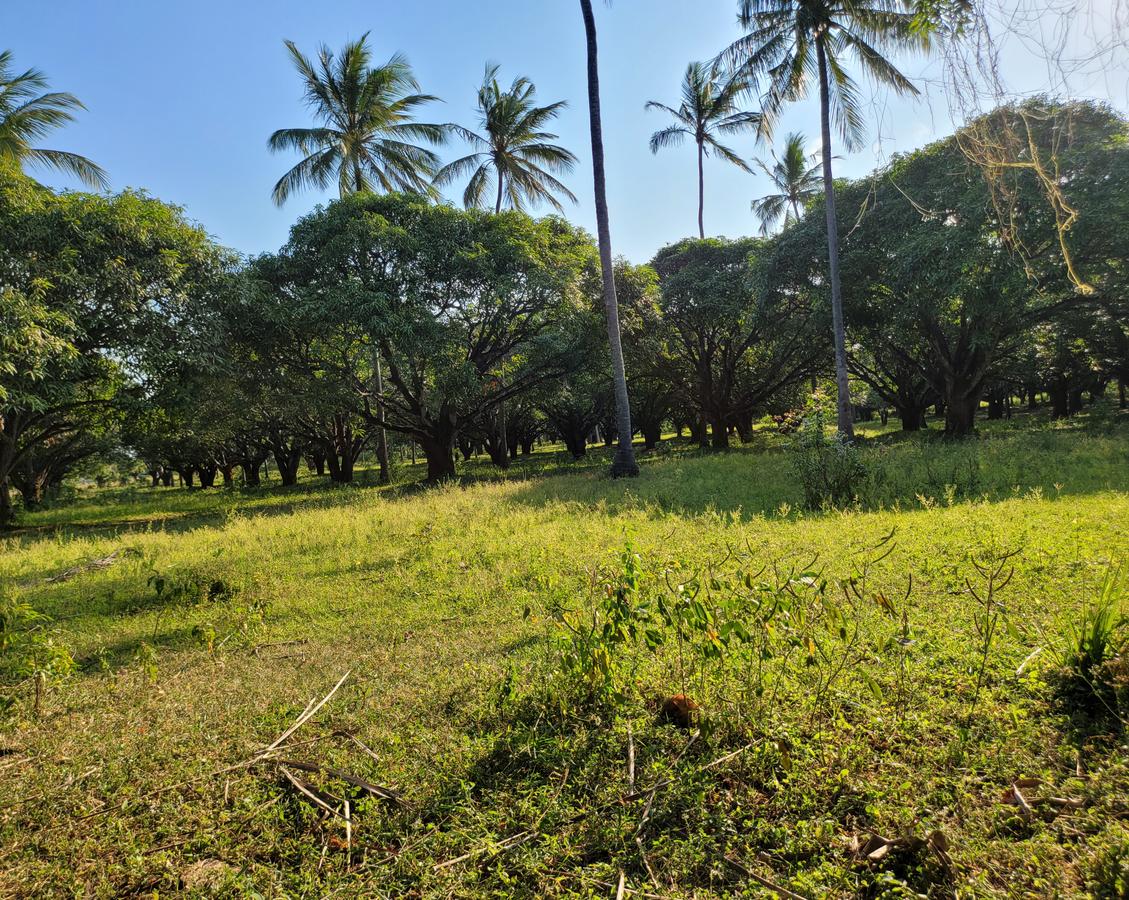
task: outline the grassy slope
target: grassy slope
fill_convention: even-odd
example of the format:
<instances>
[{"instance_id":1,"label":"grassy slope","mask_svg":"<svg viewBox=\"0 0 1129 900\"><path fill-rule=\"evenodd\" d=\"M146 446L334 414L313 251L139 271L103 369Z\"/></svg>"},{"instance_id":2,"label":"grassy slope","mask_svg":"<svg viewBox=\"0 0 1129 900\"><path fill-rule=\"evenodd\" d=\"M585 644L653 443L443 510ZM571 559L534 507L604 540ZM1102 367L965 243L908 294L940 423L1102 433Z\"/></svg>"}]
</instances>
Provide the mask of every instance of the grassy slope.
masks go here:
<instances>
[{"instance_id":1,"label":"grassy slope","mask_svg":"<svg viewBox=\"0 0 1129 900\"><path fill-rule=\"evenodd\" d=\"M389 895L608 895L621 865L631 887L647 888L649 865L666 896L756 895L724 857L727 853L809 895L879 893L885 880L963 894L1078 893L1102 854L1125 836L1127 774L1124 753L1100 733L1081 747L1091 778L1073 780L1080 739L1044 681L1014 675L1031 648L1053 642L1111 562L1129 559L1129 437L1123 424L1076 432L1012 428L964 449L893 440L868 450L885 475L867 489L872 509L804 515L786 456L768 447L721 456L670 455L648 462L638 483L611 483L597 466L551 477L510 479L401 495L370 488L336 490L314 483L289 494L125 490L41 513L1 548L0 577L8 590L53 617L58 635L83 665L79 674L50 693L39 721L26 716L2 726L0 768L0 894L173 892L205 883L200 860L224 860L228 890L277 896L374 891ZM908 572L916 578L910 618L918 640L905 681L913 698L901 707L872 699L847 677L835 702L814 708L801 673L783 685L772 706L729 707L730 682L693 686L714 728L685 753L685 735L654 721L646 693L674 687L670 666L646 668L640 692L610 723L544 704L546 606L587 602L596 567L612 563L629 539L650 567L699 567L746 546L760 563L818 555L826 577L847 577L861 549L896 527L898 550L875 570L873 587L900 595ZM239 770L150 794L248 759L349 669L349 685L297 737L322 739L300 752L403 790L419 808L408 815L366 805L358 812L353 857L334 849L343 834L283 792L272 769ZM966 739L956 729L968 709L975 657L971 601L962 591L969 553L987 545L1023 548L1005 602L1022 633L1002 635L991 657L987 693ZM923 832L943 828L957 868L951 880L919 858L860 870L848 858L843 842L857 832ZM1040 776L1088 805L1075 815L1025 820L998 798L1013 777ZM638 801L577 818L623 793L628 721L638 748L640 785L678 769L680 781L656 800L644 834L645 860L632 836L643 812ZM436 863L485 848L540 821L545 835L509 851L433 871ZM154 591L155 573L173 586L187 577L232 588L233 598L189 603L176 590ZM125 546L138 552L109 567L50 585L43 578ZM709 775L700 765L748 741L757 747ZM876 649L890 632L889 624L864 611L861 622ZM347 728L376 753L374 760L335 731ZM876 663L875 675L889 688L894 674ZM512 671L517 699L499 692Z\"/></svg>"}]
</instances>

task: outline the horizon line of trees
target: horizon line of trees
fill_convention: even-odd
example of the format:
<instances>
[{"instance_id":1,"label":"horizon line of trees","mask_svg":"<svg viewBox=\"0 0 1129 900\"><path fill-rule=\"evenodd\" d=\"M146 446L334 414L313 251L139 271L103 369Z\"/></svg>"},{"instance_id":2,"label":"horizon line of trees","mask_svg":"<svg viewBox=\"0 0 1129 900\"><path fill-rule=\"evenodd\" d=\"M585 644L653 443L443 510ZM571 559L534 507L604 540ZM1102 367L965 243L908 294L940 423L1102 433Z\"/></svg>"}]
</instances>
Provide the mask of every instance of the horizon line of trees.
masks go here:
<instances>
[{"instance_id":1,"label":"horizon line of trees","mask_svg":"<svg viewBox=\"0 0 1129 900\"><path fill-rule=\"evenodd\" d=\"M683 102L677 109L652 101L646 105L673 114L677 124L651 136L652 152L691 136L697 146L699 238L704 239L704 158L713 153L751 173L753 169L717 137L755 130L759 140L770 139L783 107L806 96L813 80L818 83L830 301L839 431L847 441L853 434L832 158L832 125L849 147L860 143L864 131L857 86L846 64L849 58L875 82L899 94L916 95L918 90L883 53L891 49L928 50L934 37L959 40L978 20L970 0L900 0L896 3L813 0L739 0L737 21L744 34L706 63L690 63L683 82ZM298 150L303 158L278 181L272 196L279 205L298 187L339 185L339 193L409 191L438 199L438 187L470 173L463 205L483 207L491 177L497 183L495 214L506 204L519 210L526 199L560 208L556 193L576 200L556 175L571 171L576 159L543 128L566 104L534 105L535 86L520 77L504 92L497 81L497 67L488 66L477 100L482 134L456 125L419 123L415 111L438 98L422 92L406 58L397 52L383 65L373 67L366 33L337 56L323 44L314 63L289 40L284 43L301 77L315 126L277 130L267 142L272 151ZM638 475L631 440L631 414L616 293L605 181L596 23L591 0L580 0L585 36L594 193L608 344L611 357L619 446L611 469L614 477ZM44 162L44 151L31 150L24 139L67 119L65 95L45 95L20 106L0 108L0 143L10 158ZM764 229L778 214L781 195L790 199L794 213L806 179L814 189L814 174L795 171L792 135L784 153L788 166L759 164L783 193L753 203ZM475 152L441 168L435 150L454 135L468 142ZM89 182L99 173L83 158L55 153L49 164L70 166ZM22 114L30 104L48 117L30 121ZM759 112L743 109L744 97L759 98ZM378 430L381 459L387 458L383 425ZM14 95L9 81L0 88L0 100ZM375 379L383 382L378 358Z\"/></svg>"},{"instance_id":2,"label":"horizon line of trees","mask_svg":"<svg viewBox=\"0 0 1129 900\"><path fill-rule=\"evenodd\" d=\"M165 203L131 191L114 196L51 192L0 163L0 522L13 518L12 489L32 508L82 462L126 449L159 481L175 470L187 481L257 484L269 457L285 484L295 483L303 459L322 465L334 481L349 482L359 455L389 432L394 443L420 447L432 481L455 475L457 458L482 450L500 467L538 440L560 440L579 458L594 434L618 441L599 254L591 236L560 218L457 209L415 194L352 192L298 220L281 251L242 262ZM1076 412L1084 392L1096 394L1129 378L1129 126L1106 105L1042 99L1004 108L857 181L836 181L845 327L856 406L892 406L907 431L921 428L929 407L942 409L950 437L971 434L982 399L999 415L1011 397L1048 396L1056 416ZM733 240L689 238L662 249L649 265L614 264L633 427L650 449L670 425L717 449L747 438L757 417L800 408L814 378L830 378L831 306L823 196L809 197L779 234ZM1053 165L1064 200L1075 216L1065 237L1047 203L1038 169L1018 166L989 177L962 152L962 139L1013 134L1021 120L1032 153Z\"/></svg>"}]
</instances>

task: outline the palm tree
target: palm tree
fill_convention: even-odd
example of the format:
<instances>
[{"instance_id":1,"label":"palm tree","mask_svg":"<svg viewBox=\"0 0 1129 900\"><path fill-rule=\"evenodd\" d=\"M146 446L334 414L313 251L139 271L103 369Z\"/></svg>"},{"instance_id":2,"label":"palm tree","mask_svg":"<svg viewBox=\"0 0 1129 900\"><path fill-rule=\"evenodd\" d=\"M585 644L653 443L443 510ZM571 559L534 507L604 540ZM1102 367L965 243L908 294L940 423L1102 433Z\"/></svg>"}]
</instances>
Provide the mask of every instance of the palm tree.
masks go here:
<instances>
[{"instance_id":1,"label":"palm tree","mask_svg":"<svg viewBox=\"0 0 1129 900\"><path fill-rule=\"evenodd\" d=\"M0 51L0 160L10 160L21 168L27 165L52 168L73 175L89 187L103 190L109 186L106 172L87 158L70 152L33 147L32 143L53 130L74 120L74 110L85 110L84 105L71 93L47 92L48 83L43 73L33 68L17 75L13 70L11 50Z\"/></svg>"},{"instance_id":2,"label":"palm tree","mask_svg":"<svg viewBox=\"0 0 1129 900\"><path fill-rule=\"evenodd\" d=\"M469 173L470 179L463 196L464 206L481 208L493 182L496 188L495 213L500 212L505 201L514 209L522 209L526 200L536 203L546 202L559 212L564 210L554 194L560 194L576 203L576 196L551 173L569 173L576 162L576 157L567 149L551 143L558 135L542 130L567 104L563 100L543 107L535 105L536 87L525 77L516 78L508 90L503 90L497 78L499 66L488 65L476 99L483 134L460 128L455 129L476 151L449 164L436 175L436 185L444 185Z\"/></svg>"},{"instance_id":3,"label":"palm tree","mask_svg":"<svg viewBox=\"0 0 1129 900\"><path fill-rule=\"evenodd\" d=\"M761 233L766 234L782 217L786 226L792 221L800 220L802 207L819 192L821 186L820 167L818 163L809 166L809 160L805 150L806 138L801 133L792 133L787 136L782 157L778 158L773 154L774 164L771 168L762 160L757 161L778 192L764 196L752 202L752 210L761 221Z\"/></svg>"},{"instance_id":4,"label":"palm tree","mask_svg":"<svg viewBox=\"0 0 1129 900\"><path fill-rule=\"evenodd\" d=\"M853 412L849 392L839 266L838 228L833 187L831 125L833 119L849 149L859 145L864 134L864 126L857 84L844 67L849 55L876 81L901 94L917 94L916 88L879 50L928 47L928 31L922 28L914 7L904 0L739 0L739 23L748 32L723 52L719 58L752 81L765 76L768 90L762 100L765 133L770 133L785 104L805 98L813 75L818 79L822 143L822 162L828 238L828 250L838 398L838 430L846 439L853 439Z\"/></svg>"},{"instance_id":5,"label":"palm tree","mask_svg":"<svg viewBox=\"0 0 1129 900\"><path fill-rule=\"evenodd\" d=\"M318 123L315 127L280 129L272 134L267 144L273 152L296 150L305 156L274 185L273 200L281 206L293 192L308 186L324 189L336 181L341 195L364 190L433 193L431 181L440 161L434 152L413 142L421 140L435 146L445 142L450 126L415 122L411 117L418 108L438 98L419 92L420 88L405 57L396 53L383 66L372 67L366 32L358 41L347 43L338 57L324 45L320 48L316 65L290 41L285 42L293 63L304 81L305 98Z\"/></svg>"},{"instance_id":6,"label":"palm tree","mask_svg":"<svg viewBox=\"0 0 1129 900\"><path fill-rule=\"evenodd\" d=\"M675 118L677 124L654 133L649 141L652 154L664 148L681 144L686 137L693 138L697 146L698 178L698 221L700 237L704 239L704 158L712 152L747 172L753 171L738 154L718 141L717 135L729 135L758 128L761 121L761 114L739 109L740 97L749 90L749 81L742 75L724 75L717 66L695 62L688 65L681 87L682 101L677 109L655 101L649 101L645 108L665 111Z\"/></svg>"},{"instance_id":7,"label":"palm tree","mask_svg":"<svg viewBox=\"0 0 1129 900\"><path fill-rule=\"evenodd\" d=\"M604 299L612 365L618 437L618 443L611 473L613 477L635 477L640 473L633 451L630 410L622 348L610 237L610 228L607 203L599 85L597 35L591 0L579 0L586 36L588 91L597 228Z\"/></svg>"}]
</instances>

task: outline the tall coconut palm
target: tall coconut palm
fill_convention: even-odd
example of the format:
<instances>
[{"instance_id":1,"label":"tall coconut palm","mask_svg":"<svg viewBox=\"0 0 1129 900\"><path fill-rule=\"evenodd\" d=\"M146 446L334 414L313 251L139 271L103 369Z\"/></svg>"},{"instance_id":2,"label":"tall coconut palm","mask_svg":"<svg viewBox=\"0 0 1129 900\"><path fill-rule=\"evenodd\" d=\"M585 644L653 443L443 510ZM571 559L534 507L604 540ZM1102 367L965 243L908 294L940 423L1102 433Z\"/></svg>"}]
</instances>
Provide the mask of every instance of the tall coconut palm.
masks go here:
<instances>
[{"instance_id":1,"label":"tall coconut palm","mask_svg":"<svg viewBox=\"0 0 1129 900\"><path fill-rule=\"evenodd\" d=\"M522 210L526 202L547 203L560 212L564 210L555 195L559 194L576 203L576 196L551 173L570 173L577 159L568 149L551 143L558 136L543 129L567 104L561 101L545 106L536 106L536 87L525 77L516 77L507 91L498 82L498 65L488 65L476 99L482 134L460 127L454 131L474 147L474 152L448 164L436 175L436 184L442 186L469 174L470 178L462 198L466 208L482 208L493 184L495 188L495 213L500 212L504 204Z\"/></svg>"},{"instance_id":2,"label":"tall coconut palm","mask_svg":"<svg viewBox=\"0 0 1129 900\"><path fill-rule=\"evenodd\" d=\"M740 99L749 89L749 80L742 74L726 75L715 65L693 62L688 65L681 87L682 101L677 109L656 101L648 101L646 108L664 111L673 116L677 123L654 133L649 141L652 154L667 147L680 145L688 136L695 141L697 148L698 186L698 216L699 236L704 239L704 159L713 153L749 173L753 171L738 154L718 140L718 135L730 135L759 128L761 114L740 109Z\"/></svg>"},{"instance_id":3,"label":"tall coconut palm","mask_svg":"<svg viewBox=\"0 0 1129 900\"><path fill-rule=\"evenodd\" d=\"M75 110L84 110L85 106L71 93L49 92L45 74L33 68L17 74L13 69L11 50L0 51L0 160L10 160L20 167L47 167L75 176L84 184L95 189L105 189L108 185L107 175L99 166L83 156L70 152L33 147L32 144L53 130L74 120Z\"/></svg>"},{"instance_id":4,"label":"tall coconut palm","mask_svg":"<svg viewBox=\"0 0 1129 900\"><path fill-rule=\"evenodd\" d=\"M822 142L822 163L828 238L828 251L838 399L838 430L848 439L853 439L853 409L850 401L841 295L837 217L833 187L831 126L833 121L850 149L861 144L864 128L858 86L845 67L850 57L877 83L892 88L897 94L917 94L916 88L880 51L887 49L910 49L928 47L928 31L922 27L915 5L905 0L739 0L739 23L747 32L718 57L751 80L765 77L768 89L761 101L766 133L770 133L784 106L807 96L813 75L818 83Z\"/></svg>"},{"instance_id":5,"label":"tall coconut palm","mask_svg":"<svg viewBox=\"0 0 1129 900\"><path fill-rule=\"evenodd\" d=\"M580 0L586 38L588 91L597 228L607 326L612 364L618 438L617 449L612 467L612 477L635 477L640 472L633 451L631 418L622 348L614 274L607 200L600 99L597 34L591 0Z\"/></svg>"},{"instance_id":6,"label":"tall coconut palm","mask_svg":"<svg viewBox=\"0 0 1129 900\"><path fill-rule=\"evenodd\" d=\"M805 149L806 139L801 133L790 133L786 139L782 156L773 155L774 164L770 167L763 159L756 161L778 192L752 201L752 211L760 218L762 234L767 234L775 224L783 218L785 226L790 222L799 220L802 209L807 202L818 194L821 187L820 163L811 164Z\"/></svg>"},{"instance_id":7,"label":"tall coconut palm","mask_svg":"<svg viewBox=\"0 0 1129 900\"><path fill-rule=\"evenodd\" d=\"M324 45L320 48L316 64L298 50L291 40L284 43L304 83L305 99L317 122L314 127L280 129L272 134L267 144L273 152L298 150L304 157L275 184L272 197L281 206L295 191L311 186L323 189L336 182L341 195L361 190L433 193L431 182L440 160L433 151L414 142L421 141L434 146L446 142L450 126L415 122L412 115L422 106L438 98L421 92L407 59L396 53L385 64L372 68L366 32L358 41L347 43L338 57Z\"/></svg>"}]
</instances>

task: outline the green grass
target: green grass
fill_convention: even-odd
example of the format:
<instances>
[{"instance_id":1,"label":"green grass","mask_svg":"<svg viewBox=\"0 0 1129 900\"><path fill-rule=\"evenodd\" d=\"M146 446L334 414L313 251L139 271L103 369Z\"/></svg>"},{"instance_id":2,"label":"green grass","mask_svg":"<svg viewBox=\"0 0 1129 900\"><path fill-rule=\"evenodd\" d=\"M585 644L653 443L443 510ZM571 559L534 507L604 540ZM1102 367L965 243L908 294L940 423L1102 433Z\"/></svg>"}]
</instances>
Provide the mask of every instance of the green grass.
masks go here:
<instances>
[{"instance_id":1,"label":"green grass","mask_svg":"<svg viewBox=\"0 0 1129 900\"><path fill-rule=\"evenodd\" d=\"M18 706L0 726L0 895L473 896L613 896L621 868L628 888L668 897L769 896L725 857L805 896L1095 896L1129 851L1129 759L1117 721L1087 718L1058 700L1051 674L1072 620L1100 587L1108 566L1129 560L1129 426L1110 416L1056 428L1031 419L998 425L965 446L865 429L871 475L854 510L805 512L786 451L772 434L723 456L670 448L647 459L637 482L611 482L602 451L577 467L550 450L519 461L504 477L474 462L467 483L434 489L357 487L335 488L311 478L295 489L246 492L125 489L96 492L30 516L0 547L2 590L52 618L52 635L73 652L80 669L48 691L36 718L20 685ZM770 691L751 693L753 659L736 651L719 661L679 663L673 640L656 657L643 648L618 650L625 698L611 707L585 705L561 674L553 609L592 607L629 541L643 561L642 600L654 600L676 580L714 565L719 603L744 594L736 575L774 565L816 569L860 636L850 665L834 678L836 643L812 667L786 648L768 661ZM403 792L410 812L363 800L354 812L351 854L341 849L345 832L284 788L273 763L241 767L350 670L342 690L296 736L291 758L332 765ZM1007 620L989 652L982 694L971 706L979 671L973 557L1016 548L1015 577L999 597ZM847 848L853 837L918 835L943 830L953 864L948 872L928 850L900 850L875 863L858 863ZM654 698L684 689L702 704L699 738L658 720ZM892 530L897 549L870 570L861 603L848 607L838 586ZM1042 778L1027 794L1082 800L1078 810L1037 805L1032 816L1000 800L1015 778ZM900 601L913 574L905 618L914 642L904 660L893 638L901 628L871 601L876 592ZM639 788L671 779L653 798L624 800L629 725ZM125 548L113 563L52 584L45 579Z\"/></svg>"}]
</instances>

